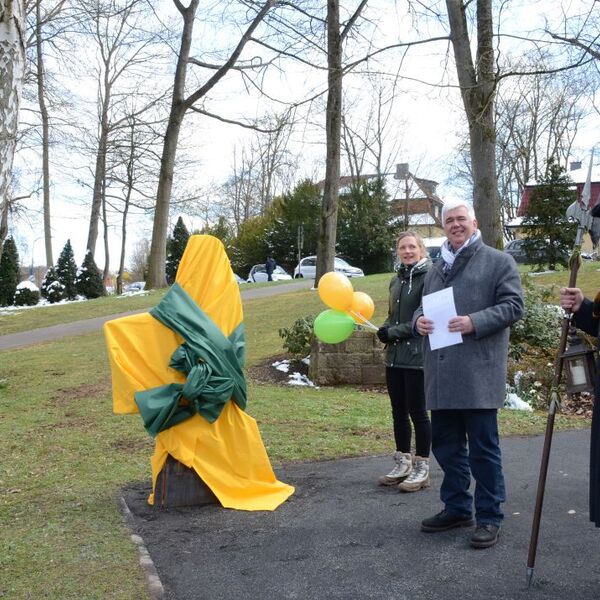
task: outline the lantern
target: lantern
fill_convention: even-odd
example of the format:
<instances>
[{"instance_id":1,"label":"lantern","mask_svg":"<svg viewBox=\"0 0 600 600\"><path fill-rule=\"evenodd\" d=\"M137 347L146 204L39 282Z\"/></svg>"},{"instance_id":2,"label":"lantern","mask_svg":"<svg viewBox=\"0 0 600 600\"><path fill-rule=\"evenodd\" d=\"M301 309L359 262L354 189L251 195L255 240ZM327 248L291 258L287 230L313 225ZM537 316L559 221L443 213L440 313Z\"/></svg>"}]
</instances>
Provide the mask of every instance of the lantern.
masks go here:
<instances>
[{"instance_id":1,"label":"lantern","mask_svg":"<svg viewBox=\"0 0 600 600\"><path fill-rule=\"evenodd\" d=\"M595 370L594 351L584 344L580 337L576 334L574 328L570 328L568 347L561 356L566 374L566 390L568 394L573 394L581 392L593 392L595 383Z\"/></svg>"}]
</instances>

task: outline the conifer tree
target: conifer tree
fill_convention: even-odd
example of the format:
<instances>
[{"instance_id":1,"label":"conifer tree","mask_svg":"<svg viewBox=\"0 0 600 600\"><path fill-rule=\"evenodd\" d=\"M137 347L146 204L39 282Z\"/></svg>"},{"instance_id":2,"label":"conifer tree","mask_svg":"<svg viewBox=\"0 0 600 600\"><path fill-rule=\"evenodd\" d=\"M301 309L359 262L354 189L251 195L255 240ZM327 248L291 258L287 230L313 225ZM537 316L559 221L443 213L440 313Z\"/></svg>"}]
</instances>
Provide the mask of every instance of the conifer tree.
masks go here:
<instances>
[{"instance_id":1,"label":"conifer tree","mask_svg":"<svg viewBox=\"0 0 600 600\"><path fill-rule=\"evenodd\" d=\"M92 254L89 249L79 270L76 279L76 287L77 293L89 299L106 295L106 291L103 282L102 275L95 262Z\"/></svg>"},{"instance_id":2,"label":"conifer tree","mask_svg":"<svg viewBox=\"0 0 600 600\"><path fill-rule=\"evenodd\" d=\"M576 225L568 222L566 215L566 210L576 199L576 192L572 189L573 183L560 165L549 159L547 166L546 174L532 191L522 222L526 236L524 248L529 260L540 268L547 264L553 270L558 263L567 266L569 254L575 235Z\"/></svg>"},{"instance_id":3,"label":"conifer tree","mask_svg":"<svg viewBox=\"0 0 600 600\"><path fill-rule=\"evenodd\" d=\"M14 301L14 295L20 280L20 270L18 253L15 242L12 237L7 237L4 242L0 259L0 306L5 306L12 305Z\"/></svg>"},{"instance_id":4,"label":"conifer tree","mask_svg":"<svg viewBox=\"0 0 600 600\"><path fill-rule=\"evenodd\" d=\"M55 303L59 302L65 298L64 286L60 282L57 277L55 267L51 266L47 271L40 290L42 297L51 303Z\"/></svg>"},{"instance_id":5,"label":"conifer tree","mask_svg":"<svg viewBox=\"0 0 600 600\"><path fill-rule=\"evenodd\" d=\"M173 231L173 236L168 238L166 251L167 255L165 270L167 282L170 285L174 283L178 267L188 241L190 234L185 225L181 216L178 219Z\"/></svg>"},{"instance_id":6,"label":"conifer tree","mask_svg":"<svg viewBox=\"0 0 600 600\"><path fill-rule=\"evenodd\" d=\"M69 300L74 300L77 295L76 283L77 271L77 266L75 262L73 251L69 239L63 248L57 262L55 271L57 279L64 287L64 297Z\"/></svg>"}]
</instances>

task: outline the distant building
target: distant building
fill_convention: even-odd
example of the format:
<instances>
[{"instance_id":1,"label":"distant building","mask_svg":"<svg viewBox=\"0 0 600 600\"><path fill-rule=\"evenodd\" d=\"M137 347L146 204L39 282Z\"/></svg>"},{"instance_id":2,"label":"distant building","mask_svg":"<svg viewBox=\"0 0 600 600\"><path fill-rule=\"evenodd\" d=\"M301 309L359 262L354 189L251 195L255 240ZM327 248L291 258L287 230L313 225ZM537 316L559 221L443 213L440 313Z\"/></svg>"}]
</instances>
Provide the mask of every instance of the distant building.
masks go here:
<instances>
[{"instance_id":1,"label":"distant building","mask_svg":"<svg viewBox=\"0 0 600 600\"><path fill-rule=\"evenodd\" d=\"M582 192L588 175L588 166L582 166L581 161L575 161L570 163L570 168L568 175L574 183L574 187L577 191L577 200L581 201ZM592 168L590 204L589 209L593 208L600 200L600 165L597 165ZM531 181L526 184L521 195L520 204L517 213L518 217L524 217L533 190L538 186L537 182Z\"/></svg>"},{"instance_id":2,"label":"distant building","mask_svg":"<svg viewBox=\"0 0 600 600\"><path fill-rule=\"evenodd\" d=\"M408 171L407 178L397 179L394 173L387 173L383 175L386 190L390 197L391 210L394 216L392 223L400 230L405 228L408 220L408 227L417 231L425 237L438 236L443 230L441 219L441 210L443 202L436 192L439 182L417 177ZM367 182L377 178L377 174L366 174L358 177L346 176L340 177L339 190L341 194L349 192L357 182ZM317 183L322 192L324 188L324 180Z\"/></svg>"}]
</instances>

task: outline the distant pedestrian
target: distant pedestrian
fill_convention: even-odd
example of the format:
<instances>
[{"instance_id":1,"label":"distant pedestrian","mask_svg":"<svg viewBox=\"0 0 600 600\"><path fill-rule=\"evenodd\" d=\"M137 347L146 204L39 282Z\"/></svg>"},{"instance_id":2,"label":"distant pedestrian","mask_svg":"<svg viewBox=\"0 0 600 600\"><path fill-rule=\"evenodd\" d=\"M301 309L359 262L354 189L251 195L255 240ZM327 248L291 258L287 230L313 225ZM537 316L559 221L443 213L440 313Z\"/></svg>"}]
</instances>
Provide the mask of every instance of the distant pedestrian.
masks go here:
<instances>
[{"instance_id":1,"label":"distant pedestrian","mask_svg":"<svg viewBox=\"0 0 600 600\"><path fill-rule=\"evenodd\" d=\"M387 319L377 333L379 340L385 344L386 382L392 410L393 428L396 450L394 457L395 464L392 470L378 479L379 484L389 486L396 485L401 492L413 492L429 486L429 457L431 445L431 426L425 403L423 371L422 338L415 333L412 326L413 313L420 306L425 275L432 265L420 235L412 231L405 231L398 236L397 253L400 265L389 286L389 307ZM412 427L415 434L415 457L411 455Z\"/></svg>"},{"instance_id":2,"label":"distant pedestrian","mask_svg":"<svg viewBox=\"0 0 600 600\"><path fill-rule=\"evenodd\" d=\"M268 277L268 281L273 281L272 275L277 265L275 260L272 256L268 256L265 265L266 272Z\"/></svg>"},{"instance_id":3,"label":"distant pedestrian","mask_svg":"<svg viewBox=\"0 0 600 600\"><path fill-rule=\"evenodd\" d=\"M464 201L446 202L442 209L442 223L447 239L442 246L442 259L433 266L425 278L423 295L451 288L457 315L445 323L437 323L425 317L421 307L415 312L415 327L417 332L427 337L423 347L426 403L431 412L432 436L432 451L444 474L439 494L445 507L441 512L422 521L421 531L436 532L473 525L473 501L477 527L470 541L473 547L486 548L496 544L504 515L500 506L506 499L496 411L502 407L506 394L507 362L510 326L521 318L524 308L520 278L514 258L483 243L472 207ZM450 333L461 333L462 342L432 350L429 337L435 327L444 327ZM475 496L469 492L472 476L475 480Z\"/></svg>"}]
</instances>

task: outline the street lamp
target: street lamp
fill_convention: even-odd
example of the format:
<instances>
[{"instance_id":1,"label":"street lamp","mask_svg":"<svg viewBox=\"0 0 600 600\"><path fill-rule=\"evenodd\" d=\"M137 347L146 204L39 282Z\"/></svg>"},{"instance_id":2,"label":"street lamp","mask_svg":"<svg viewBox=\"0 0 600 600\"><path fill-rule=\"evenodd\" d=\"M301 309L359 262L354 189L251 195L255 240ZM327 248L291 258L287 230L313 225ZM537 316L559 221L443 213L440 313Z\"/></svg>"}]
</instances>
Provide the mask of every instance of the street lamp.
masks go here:
<instances>
[{"instance_id":1,"label":"street lamp","mask_svg":"<svg viewBox=\"0 0 600 600\"><path fill-rule=\"evenodd\" d=\"M394 178L398 180L404 179L405 183L405 204L404 208L405 218L405 230L409 229L408 209L409 197L409 188L408 183L410 174L409 169L409 163L398 163L396 166L396 172Z\"/></svg>"}]
</instances>

